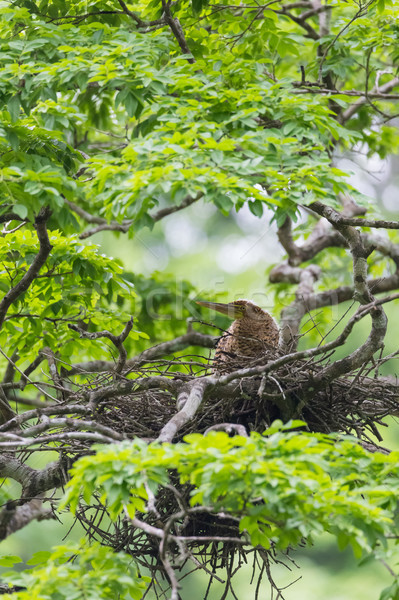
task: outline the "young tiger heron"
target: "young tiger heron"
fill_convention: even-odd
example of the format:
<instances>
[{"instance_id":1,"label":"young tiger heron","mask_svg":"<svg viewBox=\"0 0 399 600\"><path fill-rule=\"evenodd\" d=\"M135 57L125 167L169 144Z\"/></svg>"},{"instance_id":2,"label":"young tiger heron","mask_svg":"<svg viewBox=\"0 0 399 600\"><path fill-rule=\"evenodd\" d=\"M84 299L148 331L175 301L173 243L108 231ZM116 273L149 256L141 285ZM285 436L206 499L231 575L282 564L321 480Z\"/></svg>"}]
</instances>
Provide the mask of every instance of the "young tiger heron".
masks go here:
<instances>
[{"instance_id":1,"label":"young tiger heron","mask_svg":"<svg viewBox=\"0 0 399 600\"><path fill-rule=\"evenodd\" d=\"M261 308L250 301L242 299L225 304L214 302L198 301L197 304L216 311L235 319L231 325L218 341L214 359L214 371L219 372L230 372L246 366L255 359L265 357L269 359L277 358L280 336L280 331L272 316Z\"/></svg>"}]
</instances>

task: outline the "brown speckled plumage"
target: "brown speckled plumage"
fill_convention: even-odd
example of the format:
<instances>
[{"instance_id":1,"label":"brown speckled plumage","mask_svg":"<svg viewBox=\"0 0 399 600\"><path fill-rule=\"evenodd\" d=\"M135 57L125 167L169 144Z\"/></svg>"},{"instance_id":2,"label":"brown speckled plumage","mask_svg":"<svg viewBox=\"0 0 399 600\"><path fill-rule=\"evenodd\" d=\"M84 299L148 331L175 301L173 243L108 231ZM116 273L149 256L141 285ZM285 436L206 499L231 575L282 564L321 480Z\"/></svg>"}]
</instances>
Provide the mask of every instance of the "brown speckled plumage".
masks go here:
<instances>
[{"instance_id":1,"label":"brown speckled plumage","mask_svg":"<svg viewBox=\"0 0 399 600\"><path fill-rule=\"evenodd\" d=\"M220 339L217 345L214 359L216 372L228 372L246 366L249 361L264 356L273 360L278 354L280 331L272 316L258 306L247 300L238 300L228 304L201 302L199 304L236 318L227 331Z\"/></svg>"}]
</instances>

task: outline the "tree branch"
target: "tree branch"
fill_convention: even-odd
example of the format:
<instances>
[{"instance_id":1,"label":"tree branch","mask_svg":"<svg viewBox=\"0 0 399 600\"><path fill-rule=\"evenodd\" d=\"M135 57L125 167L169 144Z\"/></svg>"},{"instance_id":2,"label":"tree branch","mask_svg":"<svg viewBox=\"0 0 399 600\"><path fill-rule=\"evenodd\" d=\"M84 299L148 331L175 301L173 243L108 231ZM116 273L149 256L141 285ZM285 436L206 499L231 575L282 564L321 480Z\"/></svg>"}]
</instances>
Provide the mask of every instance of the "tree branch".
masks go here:
<instances>
[{"instance_id":1,"label":"tree branch","mask_svg":"<svg viewBox=\"0 0 399 600\"><path fill-rule=\"evenodd\" d=\"M155 25L160 25L165 24L165 19L163 18L151 21L145 21L140 18L137 14L129 9L123 0L118 0L118 4L119 3L124 13L135 21L139 28L144 28L151 27Z\"/></svg>"},{"instance_id":2,"label":"tree branch","mask_svg":"<svg viewBox=\"0 0 399 600\"><path fill-rule=\"evenodd\" d=\"M365 92L362 97L351 105L340 115L339 120L342 124L349 120L353 115L357 113L360 108L366 103L368 98L385 99L391 100L399 98L399 96L391 95L389 93L393 88L399 85L399 78L395 77L390 81L380 87L379 89L375 88L370 92L366 96Z\"/></svg>"},{"instance_id":3,"label":"tree branch","mask_svg":"<svg viewBox=\"0 0 399 600\"><path fill-rule=\"evenodd\" d=\"M30 499L37 496L46 491L58 487L67 482L66 471L71 465L70 460L66 457L61 457L60 460L51 463L43 469L35 469L27 465L12 455L3 453L0 457L0 473L3 478L10 478L21 484L22 488L21 496Z\"/></svg>"},{"instance_id":4,"label":"tree branch","mask_svg":"<svg viewBox=\"0 0 399 600\"><path fill-rule=\"evenodd\" d=\"M145 363L150 362L161 357L181 351L190 346L198 346L208 348L214 348L218 338L214 336L208 335L193 331L191 331L173 340L161 343L145 350L136 356L126 361L126 371L129 372L139 367ZM85 363L75 363L69 371L65 367L61 370L62 374L74 375L80 373L87 373L109 371L114 369L114 363L110 361L93 361Z\"/></svg>"},{"instance_id":5,"label":"tree branch","mask_svg":"<svg viewBox=\"0 0 399 600\"><path fill-rule=\"evenodd\" d=\"M300 16L296 16L291 13L286 9L289 8L283 6L281 10L273 10L276 14L280 14L285 16L292 20L295 23L304 29L307 33L307 37L316 41L320 39L319 35L307 21L306 19L310 16L305 13Z\"/></svg>"},{"instance_id":6,"label":"tree branch","mask_svg":"<svg viewBox=\"0 0 399 600\"><path fill-rule=\"evenodd\" d=\"M193 64L196 62L188 45L182 28L180 22L178 18L174 18L171 12L170 7L170 1L162 0L162 5L164 13L164 17L165 21L171 30L179 45L183 53L183 54L190 55L187 59L189 63Z\"/></svg>"},{"instance_id":7,"label":"tree branch","mask_svg":"<svg viewBox=\"0 0 399 600\"><path fill-rule=\"evenodd\" d=\"M214 379L207 377L205 378L198 378L194 379L181 388L178 398L178 406L179 410L162 429L157 440L162 443L165 442L171 442L180 429L193 418L202 402L206 390L208 386Z\"/></svg>"},{"instance_id":8,"label":"tree branch","mask_svg":"<svg viewBox=\"0 0 399 600\"><path fill-rule=\"evenodd\" d=\"M97 224L97 226L84 232L79 235L79 239L86 239L91 236L102 231L118 231L123 233L127 233L135 221L133 219L125 220L121 223L114 221L109 222L105 219L91 214L86 211L71 201L65 200L65 202L73 212L77 214L88 223ZM149 216L155 223L170 215L184 209L201 199L204 195L203 192L199 192L196 196L193 197L189 195L184 198L180 205L176 206L166 207Z\"/></svg>"},{"instance_id":9,"label":"tree branch","mask_svg":"<svg viewBox=\"0 0 399 600\"><path fill-rule=\"evenodd\" d=\"M350 26L354 21L360 18L366 14L368 9L374 0L370 0L364 5L360 5L359 10L355 14L342 29L338 32L334 38L327 46L324 51L319 64L318 80L320 84L323 82L323 74L322 76L323 66L329 51L334 45L338 39Z\"/></svg>"},{"instance_id":10,"label":"tree branch","mask_svg":"<svg viewBox=\"0 0 399 600\"><path fill-rule=\"evenodd\" d=\"M194 197L187 195L183 200L180 205L176 206L168 207L161 209L155 213L150 216L156 222L160 220L169 215L179 211L193 204L199 200L204 196L204 192L200 192Z\"/></svg>"},{"instance_id":11,"label":"tree branch","mask_svg":"<svg viewBox=\"0 0 399 600\"><path fill-rule=\"evenodd\" d=\"M302 319L309 309L308 303L312 296L314 285L319 278L322 270L316 265L310 265L303 269L295 269L295 272L298 273L298 286L295 295L295 301L281 311L281 315L282 319L281 324L281 329L282 347L286 349L291 349L296 346L296 337L298 333L300 325Z\"/></svg>"},{"instance_id":12,"label":"tree branch","mask_svg":"<svg viewBox=\"0 0 399 600\"><path fill-rule=\"evenodd\" d=\"M0 223L5 223L11 221L19 221L26 222L26 219L21 217L16 213L14 213L10 212L10 213L1 214L0 217Z\"/></svg>"},{"instance_id":13,"label":"tree branch","mask_svg":"<svg viewBox=\"0 0 399 600\"><path fill-rule=\"evenodd\" d=\"M126 363L127 356L127 352L123 344L133 327L133 317L131 317L123 331L118 337L108 331L90 332L85 331L76 325L74 324L69 324L68 327L73 330L79 333L80 337L93 340L104 337L109 339L116 347L119 353L118 363L114 368L115 373L121 373Z\"/></svg>"},{"instance_id":14,"label":"tree branch","mask_svg":"<svg viewBox=\"0 0 399 600\"><path fill-rule=\"evenodd\" d=\"M40 211L35 220L35 226L40 246L39 251L28 270L19 282L7 292L0 303L0 330L4 321L7 312L12 303L23 293L27 290L45 263L49 255L52 248L47 233L46 223L52 213L48 207L44 207Z\"/></svg>"}]
</instances>

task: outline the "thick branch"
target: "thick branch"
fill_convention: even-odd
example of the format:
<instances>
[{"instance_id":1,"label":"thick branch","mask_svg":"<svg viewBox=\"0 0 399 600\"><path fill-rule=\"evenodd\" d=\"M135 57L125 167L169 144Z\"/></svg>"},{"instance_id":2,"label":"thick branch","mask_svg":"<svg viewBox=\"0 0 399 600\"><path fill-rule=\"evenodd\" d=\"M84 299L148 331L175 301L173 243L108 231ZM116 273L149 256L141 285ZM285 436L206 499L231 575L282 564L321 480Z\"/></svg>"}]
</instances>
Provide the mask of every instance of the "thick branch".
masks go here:
<instances>
[{"instance_id":1,"label":"thick branch","mask_svg":"<svg viewBox=\"0 0 399 600\"><path fill-rule=\"evenodd\" d=\"M54 519L55 517L54 513L50 506L48 509L43 506L43 500L40 498L36 498L21 506L13 507L10 511L10 507L7 505L2 513L0 513L0 537L3 537L4 529L4 525L6 525L4 538L8 536L24 527L34 520L41 521L41 520Z\"/></svg>"},{"instance_id":2,"label":"thick branch","mask_svg":"<svg viewBox=\"0 0 399 600\"><path fill-rule=\"evenodd\" d=\"M307 21L306 19L310 16L306 13L300 16L296 16L289 12L286 7L283 6L281 10L274 10L275 13L284 15L291 19L295 23L304 29L307 33L306 37L307 37L316 41L320 39L319 35Z\"/></svg>"},{"instance_id":3,"label":"thick branch","mask_svg":"<svg viewBox=\"0 0 399 600\"><path fill-rule=\"evenodd\" d=\"M118 2L121 7L123 12L128 16L133 19L139 28L145 28L157 25L161 25L165 23L164 16L160 19L155 20L151 21L145 21L140 18L137 14L129 9L123 0L118 0Z\"/></svg>"},{"instance_id":4,"label":"thick branch","mask_svg":"<svg viewBox=\"0 0 399 600\"><path fill-rule=\"evenodd\" d=\"M312 203L312 209L320 215L328 219L346 240L350 249L353 259L354 298L364 305L374 302L374 297L371 292L367 280L367 257L374 248L366 247L359 231L353 227L342 222L342 215L330 207L326 206L320 202ZM372 322L371 331L367 340L359 349L344 359L337 361L323 371L318 377L320 382L328 381L344 373L355 370L371 358L376 351L382 347L387 327L387 318L383 309L375 304L375 309L370 311Z\"/></svg>"},{"instance_id":5,"label":"thick branch","mask_svg":"<svg viewBox=\"0 0 399 600\"><path fill-rule=\"evenodd\" d=\"M281 315L282 319L281 324L281 334L283 346L285 349L292 348L295 344L301 321L303 317L309 309L308 302L312 296L314 285L319 278L322 270L316 265L310 265L303 269L294 269L298 272L298 285L295 296L294 302L290 305L282 310Z\"/></svg>"},{"instance_id":6,"label":"thick branch","mask_svg":"<svg viewBox=\"0 0 399 600\"><path fill-rule=\"evenodd\" d=\"M399 221L376 220L363 218L349 217L343 216L339 213L337 214L339 215L336 219L335 224L345 225L365 227L372 228L395 229L399 229Z\"/></svg>"},{"instance_id":7,"label":"thick branch","mask_svg":"<svg viewBox=\"0 0 399 600\"><path fill-rule=\"evenodd\" d=\"M59 461L50 463L43 469L34 469L13 456L8 454L2 454L0 457L0 473L2 477L13 479L22 485L22 492L21 496L27 498L33 498L48 490L58 487L67 481L66 472L70 465L68 459L62 457Z\"/></svg>"},{"instance_id":8,"label":"thick branch","mask_svg":"<svg viewBox=\"0 0 399 600\"><path fill-rule=\"evenodd\" d=\"M203 400L206 389L213 378L200 378L190 381L187 385L182 388L178 398L178 406L180 409L161 430L157 441L162 442L171 442L179 430L194 417Z\"/></svg>"},{"instance_id":9,"label":"thick branch","mask_svg":"<svg viewBox=\"0 0 399 600\"><path fill-rule=\"evenodd\" d=\"M54 405L23 412L15 416L6 423L0 426L0 433L11 429L15 429L32 419L39 419L43 416L49 416L69 414L74 415L85 415L90 414L90 409L83 405L79 404L69 404L65 405Z\"/></svg>"},{"instance_id":10,"label":"thick branch","mask_svg":"<svg viewBox=\"0 0 399 600\"><path fill-rule=\"evenodd\" d=\"M337 231L332 230L328 222L322 219L317 222L311 234L303 245L299 246L294 242L292 234L292 223L288 217L278 231L279 241L288 254L288 263L292 266L297 266L310 260L320 252L325 249L331 247L347 247L347 243L344 237ZM270 274L270 282L280 281L278 273L280 265L272 270Z\"/></svg>"},{"instance_id":11,"label":"thick branch","mask_svg":"<svg viewBox=\"0 0 399 600\"><path fill-rule=\"evenodd\" d=\"M35 220L35 226L40 246L39 251L28 270L19 282L7 292L0 303L0 329L4 321L7 312L12 303L23 293L27 290L45 263L49 255L52 248L47 233L46 223L52 213L48 207L44 207L40 211Z\"/></svg>"},{"instance_id":12,"label":"thick branch","mask_svg":"<svg viewBox=\"0 0 399 600\"><path fill-rule=\"evenodd\" d=\"M367 284L367 258L370 253L370 249L366 249L364 245L359 231L353 227L345 224L342 220L342 215L332 208L325 205L320 202L316 202L311 205L312 210L321 216L326 218L341 234L347 242L353 258L353 275L355 291L355 298L362 304L372 303L373 299Z\"/></svg>"},{"instance_id":13,"label":"thick branch","mask_svg":"<svg viewBox=\"0 0 399 600\"><path fill-rule=\"evenodd\" d=\"M27 220L21 217L16 213L14 213L10 212L10 213L1 214L0 217L0 223L5 223L11 221L21 221L23 222Z\"/></svg>"},{"instance_id":14,"label":"thick branch","mask_svg":"<svg viewBox=\"0 0 399 600\"><path fill-rule=\"evenodd\" d=\"M182 28L180 22L178 18L174 18L171 12L170 7L170 1L162 0L162 5L164 13L164 17L165 21L169 27L177 41L183 53L183 54L190 55L187 59L189 63L193 64L196 62L192 54L188 45Z\"/></svg>"}]
</instances>

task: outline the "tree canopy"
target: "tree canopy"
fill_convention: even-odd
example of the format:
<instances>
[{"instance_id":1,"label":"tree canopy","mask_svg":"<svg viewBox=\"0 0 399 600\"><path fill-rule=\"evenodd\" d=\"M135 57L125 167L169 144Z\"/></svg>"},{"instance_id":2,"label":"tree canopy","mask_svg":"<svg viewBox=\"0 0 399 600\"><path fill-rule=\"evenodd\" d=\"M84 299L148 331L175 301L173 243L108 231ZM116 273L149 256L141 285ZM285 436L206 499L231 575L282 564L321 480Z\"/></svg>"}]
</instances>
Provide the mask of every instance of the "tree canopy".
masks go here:
<instances>
[{"instance_id":1,"label":"tree canopy","mask_svg":"<svg viewBox=\"0 0 399 600\"><path fill-rule=\"evenodd\" d=\"M11 600L35 599L179 597L179 580L191 568L202 570L210 586L225 573L225 593L234 596L234 566L252 560L257 573L253 596L258 598L263 574L281 598L270 567L325 531L336 537L340 550L350 545L359 561L371 556L387 562L397 553L398 454L383 447L378 427L387 415L399 415L397 380L379 373L398 353L384 351L387 333L386 309L399 300L399 223L382 212L378 198L367 197L352 184L339 159L343 156L391 157L398 151L399 49L398 3L394 0L326 0L223 2L168 0L130 3L123 0L18 0L0 2L0 92L1 96L0 151L0 477L0 538L4 539L31 522L72 512L88 534L86 540L35 554L30 569L5 573L1 592ZM280 354L271 361L261 357L224 375L214 371L208 354L229 324L224 316L209 320L209 312L194 303L200 296L188 274L183 284L161 272L146 277L106 254L91 238L104 231L113 232L115 246L143 231L152 231L175 214L206 203L217 207L221 237L224 219L247 206L254 217L272 222L285 258L268 269L281 329ZM360 321L368 328L366 340L350 350L347 342ZM347 309L337 326L331 327L330 307L347 302ZM394 575L392 585L381 593L381 600L398 599L399 578ZM22 559L5 555L0 564L9 568ZM67 487L61 503L56 491Z\"/></svg>"}]
</instances>

